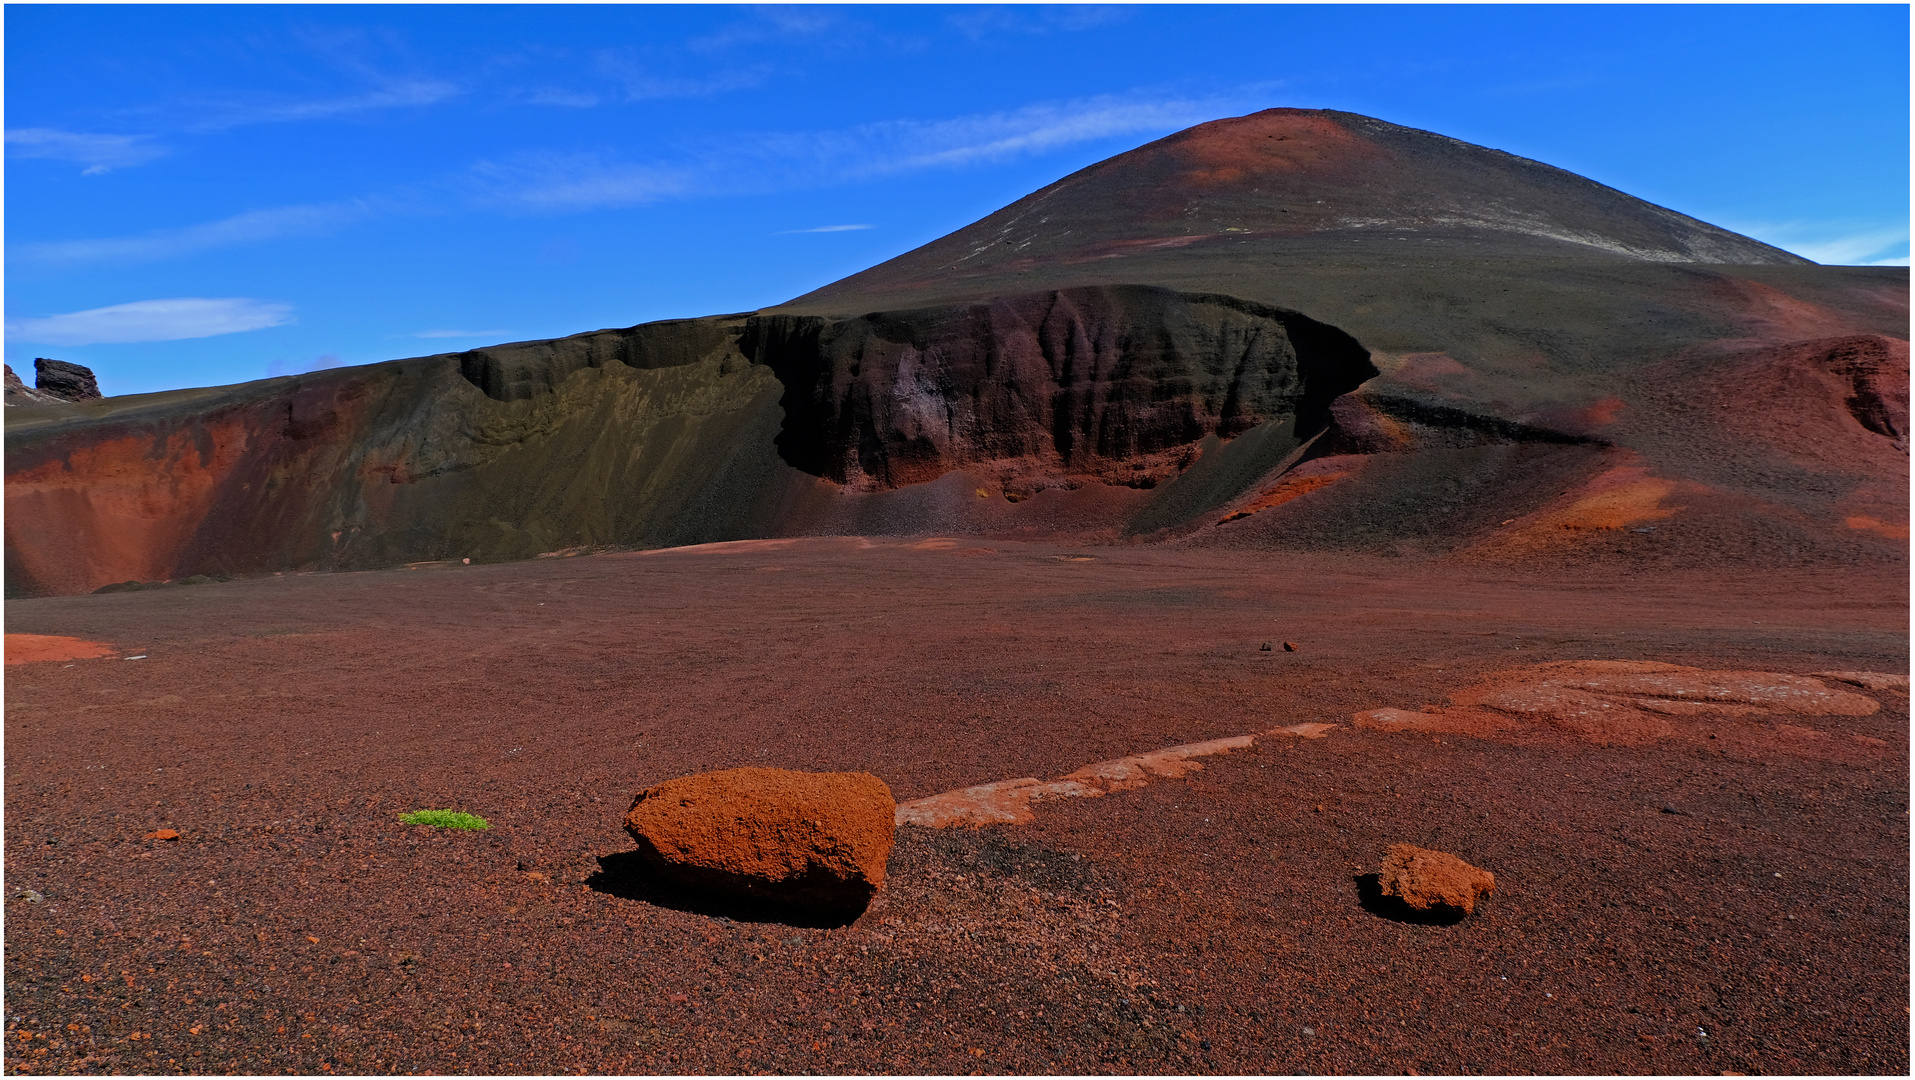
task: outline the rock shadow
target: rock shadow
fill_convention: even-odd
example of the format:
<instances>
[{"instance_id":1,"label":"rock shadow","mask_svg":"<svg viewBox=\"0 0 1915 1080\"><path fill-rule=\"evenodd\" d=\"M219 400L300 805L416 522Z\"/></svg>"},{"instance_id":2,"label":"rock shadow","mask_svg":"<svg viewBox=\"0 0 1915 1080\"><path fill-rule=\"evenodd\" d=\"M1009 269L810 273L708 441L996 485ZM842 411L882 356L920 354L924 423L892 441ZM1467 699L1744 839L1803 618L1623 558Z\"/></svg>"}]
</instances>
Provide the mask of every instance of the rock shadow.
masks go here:
<instances>
[{"instance_id":1,"label":"rock shadow","mask_svg":"<svg viewBox=\"0 0 1915 1080\"><path fill-rule=\"evenodd\" d=\"M647 866L638 850L598 856L599 869L584 882L588 888L604 894L679 911L749 923L773 923L808 929L835 929L850 925L864 913L869 901L850 907L825 908L785 903L759 898L746 898L707 889L694 888L666 880Z\"/></svg>"},{"instance_id":2,"label":"rock shadow","mask_svg":"<svg viewBox=\"0 0 1915 1080\"><path fill-rule=\"evenodd\" d=\"M1352 881L1357 891L1359 904L1365 911L1377 916L1399 922L1418 925L1454 926L1467 917L1465 913L1452 908L1421 910L1411 907L1398 897L1387 896L1383 893L1378 872L1353 875Z\"/></svg>"}]
</instances>

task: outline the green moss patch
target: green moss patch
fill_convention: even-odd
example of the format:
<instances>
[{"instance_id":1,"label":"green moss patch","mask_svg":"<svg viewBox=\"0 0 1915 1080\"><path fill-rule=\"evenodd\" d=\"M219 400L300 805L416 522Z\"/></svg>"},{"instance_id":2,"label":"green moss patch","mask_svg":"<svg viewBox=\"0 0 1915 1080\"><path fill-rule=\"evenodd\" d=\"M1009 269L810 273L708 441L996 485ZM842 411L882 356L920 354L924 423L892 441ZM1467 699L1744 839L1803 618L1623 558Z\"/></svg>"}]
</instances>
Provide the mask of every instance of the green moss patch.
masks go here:
<instances>
[{"instance_id":1,"label":"green moss patch","mask_svg":"<svg viewBox=\"0 0 1915 1080\"><path fill-rule=\"evenodd\" d=\"M481 830L489 828L489 824L484 818L465 813L448 810L419 810L401 816L400 821L407 824L470 830Z\"/></svg>"}]
</instances>

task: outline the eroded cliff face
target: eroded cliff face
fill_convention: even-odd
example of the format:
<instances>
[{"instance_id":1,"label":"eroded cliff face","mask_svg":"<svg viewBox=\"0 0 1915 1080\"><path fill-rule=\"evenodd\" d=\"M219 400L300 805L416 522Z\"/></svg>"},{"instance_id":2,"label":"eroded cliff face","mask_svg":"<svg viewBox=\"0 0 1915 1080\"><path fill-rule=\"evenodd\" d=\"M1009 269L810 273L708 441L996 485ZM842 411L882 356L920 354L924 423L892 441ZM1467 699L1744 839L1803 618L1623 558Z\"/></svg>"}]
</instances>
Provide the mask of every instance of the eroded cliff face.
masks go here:
<instances>
[{"instance_id":1,"label":"eroded cliff face","mask_svg":"<svg viewBox=\"0 0 1915 1080\"><path fill-rule=\"evenodd\" d=\"M1186 294L1144 285L1060 289L999 297L989 302L874 313L849 319L778 315L749 318L740 346L745 355L775 371L785 388L780 452L795 467L863 492L927 482L955 469L989 477L1014 501L1048 488L1100 483L1150 489L1183 471L1208 436L1230 438L1261 424L1284 424L1303 438L1323 427L1330 400L1377 374L1365 349L1347 334L1293 312L1217 295Z\"/></svg>"},{"instance_id":2,"label":"eroded cliff face","mask_svg":"<svg viewBox=\"0 0 1915 1080\"><path fill-rule=\"evenodd\" d=\"M845 529L844 514L878 513L877 531L1014 529L1115 535L1137 519L1159 529L1230 498L1327 421L1330 400L1374 374L1366 350L1347 335L1295 313L1227 298L1121 285L1010 296L985 304L877 313L854 319L737 316L665 322L228 387L70 405L20 406L9 413L6 500L7 587L10 595L74 594L121 582L300 569L359 569L438 559L504 560L593 545L651 547ZM962 471L964 498L860 503ZM1045 500L1004 508L1050 488L1068 493L1101 485L1122 495L1075 497L1067 526Z\"/></svg>"},{"instance_id":3,"label":"eroded cliff face","mask_svg":"<svg viewBox=\"0 0 1915 1080\"><path fill-rule=\"evenodd\" d=\"M779 387L769 372L746 363L732 345L742 324L720 319L650 327L345 369L231 387L119 398L79 405L19 406L9 412L5 520L8 595L69 594L119 582L300 569L361 569L420 560L524 558L573 545L653 546L752 536L773 511L752 501L760 492L777 492L787 472L775 456Z\"/></svg>"}]
</instances>

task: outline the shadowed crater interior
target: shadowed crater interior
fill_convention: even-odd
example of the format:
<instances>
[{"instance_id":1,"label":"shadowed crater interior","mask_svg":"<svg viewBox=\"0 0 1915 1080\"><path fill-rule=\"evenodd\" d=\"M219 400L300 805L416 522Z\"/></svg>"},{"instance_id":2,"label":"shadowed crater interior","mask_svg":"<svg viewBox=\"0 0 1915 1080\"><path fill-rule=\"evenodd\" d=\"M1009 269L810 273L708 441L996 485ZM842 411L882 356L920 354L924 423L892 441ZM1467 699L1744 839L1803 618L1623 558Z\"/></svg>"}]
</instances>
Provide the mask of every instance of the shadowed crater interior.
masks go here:
<instances>
[{"instance_id":1,"label":"shadowed crater interior","mask_svg":"<svg viewBox=\"0 0 1915 1080\"><path fill-rule=\"evenodd\" d=\"M1347 333L1294 312L1219 294L1196 294L1143 285L1113 285L1012 294L981 302L872 313L852 318L768 314L747 319L740 350L773 370L784 386L784 428L776 443L787 464L853 487L877 490L927 482L953 469L980 466L1004 474L1011 493L1066 475L1147 488L1178 473L1192 447L1208 437L1231 438L1263 423L1288 421L1302 439L1325 427L1330 401L1377 374L1367 350Z\"/></svg>"}]
</instances>

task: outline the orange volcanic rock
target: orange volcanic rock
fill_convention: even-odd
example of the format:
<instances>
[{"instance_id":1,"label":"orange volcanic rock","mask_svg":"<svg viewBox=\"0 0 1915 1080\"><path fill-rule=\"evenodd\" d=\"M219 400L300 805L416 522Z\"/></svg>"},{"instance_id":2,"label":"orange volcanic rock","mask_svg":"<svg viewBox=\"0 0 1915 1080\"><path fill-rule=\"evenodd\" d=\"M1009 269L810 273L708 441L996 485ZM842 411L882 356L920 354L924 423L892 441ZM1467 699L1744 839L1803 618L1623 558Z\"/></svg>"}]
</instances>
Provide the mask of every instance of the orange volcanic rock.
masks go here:
<instances>
[{"instance_id":1,"label":"orange volcanic rock","mask_svg":"<svg viewBox=\"0 0 1915 1080\"><path fill-rule=\"evenodd\" d=\"M7 665L35 662L89 659L113 655L117 651L111 646L74 637L10 633L5 635L5 661Z\"/></svg>"},{"instance_id":2,"label":"orange volcanic rock","mask_svg":"<svg viewBox=\"0 0 1915 1080\"><path fill-rule=\"evenodd\" d=\"M645 860L659 875L679 886L741 898L831 911L861 908L884 883L886 865L894 840L896 806L888 786L869 773L808 773L766 768L741 768L689 776L657 785L638 794L624 822Z\"/></svg>"},{"instance_id":3,"label":"orange volcanic rock","mask_svg":"<svg viewBox=\"0 0 1915 1080\"><path fill-rule=\"evenodd\" d=\"M1472 913L1478 900L1494 892L1495 879L1492 873L1478 868L1451 854L1400 843L1390 847L1378 877L1383 896L1396 898L1417 911L1442 913L1449 911L1466 915Z\"/></svg>"}]
</instances>

